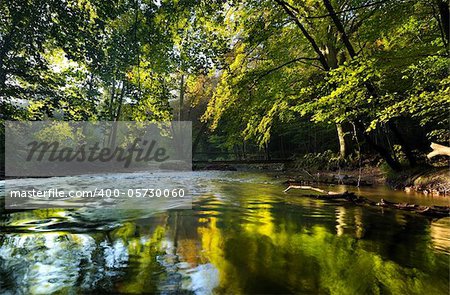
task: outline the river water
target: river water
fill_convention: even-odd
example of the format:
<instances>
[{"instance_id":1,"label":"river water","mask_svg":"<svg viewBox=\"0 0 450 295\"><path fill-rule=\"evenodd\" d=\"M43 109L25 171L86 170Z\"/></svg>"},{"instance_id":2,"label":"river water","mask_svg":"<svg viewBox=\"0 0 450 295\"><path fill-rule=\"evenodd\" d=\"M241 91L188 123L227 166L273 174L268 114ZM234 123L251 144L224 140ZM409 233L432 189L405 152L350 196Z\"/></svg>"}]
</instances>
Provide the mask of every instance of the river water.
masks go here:
<instances>
[{"instance_id":1,"label":"river water","mask_svg":"<svg viewBox=\"0 0 450 295\"><path fill-rule=\"evenodd\" d=\"M299 191L282 192L285 187L279 179L263 173L215 172L209 171L170 176L169 180L189 187L193 197L192 209L151 210L147 209L43 209L12 212L0 208L0 294L62 294L95 293L228 294L449 294L450 240L450 218L431 220L409 213L379 208L363 207L308 198ZM432 199L396 192L381 188L371 188L358 191L361 195L373 198L408 202L420 200L424 203L448 204L447 198ZM131 177L134 181L149 182L149 176L138 174ZM91 182L105 182L105 176L91 178ZM335 187L336 191L349 188ZM57 178L59 184L65 178Z\"/></svg>"}]
</instances>

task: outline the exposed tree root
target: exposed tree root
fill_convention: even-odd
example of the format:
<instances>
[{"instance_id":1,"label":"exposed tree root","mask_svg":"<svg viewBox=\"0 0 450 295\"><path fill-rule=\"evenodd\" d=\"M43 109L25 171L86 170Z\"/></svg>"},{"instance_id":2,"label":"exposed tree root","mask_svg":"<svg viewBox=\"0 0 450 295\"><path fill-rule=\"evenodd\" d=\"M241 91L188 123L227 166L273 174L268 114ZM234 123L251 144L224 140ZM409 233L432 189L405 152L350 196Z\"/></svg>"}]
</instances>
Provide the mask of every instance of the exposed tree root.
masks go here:
<instances>
[{"instance_id":1,"label":"exposed tree root","mask_svg":"<svg viewBox=\"0 0 450 295\"><path fill-rule=\"evenodd\" d=\"M439 218L450 217L450 206L423 206L414 204L404 203L398 203L390 202L386 200L382 199L378 202L373 201L364 197L357 196L351 192L337 193L339 192L327 191L316 187L306 186L291 185L283 191L286 193L292 189L310 190L315 191L323 194L321 195L304 195L312 198L320 199L338 201L344 201L353 203L357 205L367 205L387 208L391 208L401 210L408 211L429 217L434 218Z\"/></svg>"}]
</instances>

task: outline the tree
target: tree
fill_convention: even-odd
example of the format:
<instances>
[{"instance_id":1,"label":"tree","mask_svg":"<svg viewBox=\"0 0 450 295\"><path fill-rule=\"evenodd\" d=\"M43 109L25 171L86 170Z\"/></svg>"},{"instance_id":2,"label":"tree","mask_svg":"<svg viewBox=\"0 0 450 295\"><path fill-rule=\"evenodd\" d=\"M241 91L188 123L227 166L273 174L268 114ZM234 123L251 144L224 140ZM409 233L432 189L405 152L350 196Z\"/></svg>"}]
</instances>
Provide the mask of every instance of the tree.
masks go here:
<instances>
[{"instance_id":1,"label":"tree","mask_svg":"<svg viewBox=\"0 0 450 295\"><path fill-rule=\"evenodd\" d=\"M227 69L222 72L222 81L205 117L211 119L213 128L217 125L223 114L234 109L246 112L240 116L244 136L253 137L261 143L270 141L272 123L281 118L289 118L292 111L304 116L311 116L313 121L336 124L340 139L341 152L346 149L343 126L351 126L366 144L382 156L394 170L400 170L401 166L393 145L398 144L411 165L416 162L411 146L398 126L398 117L394 116L374 128L372 123L383 110L398 101L398 94L408 90L403 83L390 83L401 79L400 73L417 60L435 54L442 54L446 42L439 33L439 25L434 16L432 7L421 1L410 3L382 1L372 3L359 1L321 1L289 2L277 0L273 1L251 1L240 5L232 14L236 29L235 34L239 41L234 43L234 53ZM377 132L386 127L390 132Z\"/></svg>"}]
</instances>

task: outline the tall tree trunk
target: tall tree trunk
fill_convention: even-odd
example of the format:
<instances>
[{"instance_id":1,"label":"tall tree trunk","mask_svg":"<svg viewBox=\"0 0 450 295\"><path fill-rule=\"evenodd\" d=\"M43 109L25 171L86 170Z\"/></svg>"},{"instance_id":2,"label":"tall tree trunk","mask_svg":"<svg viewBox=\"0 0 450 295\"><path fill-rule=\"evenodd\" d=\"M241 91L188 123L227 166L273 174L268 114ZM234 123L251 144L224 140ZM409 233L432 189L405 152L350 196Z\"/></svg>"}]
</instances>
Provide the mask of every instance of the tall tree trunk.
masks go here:
<instances>
[{"instance_id":1,"label":"tall tree trunk","mask_svg":"<svg viewBox=\"0 0 450 295\"><path fill-rule=\"evenodd\" d=\"M345 132L343 131L342 124L336 124L337 133L339 141L340 153L340 157L341 159L345 159L347 155L346 143L345 138Z\"/></svg>"},{"instance_id":2,"label":"tall tree trunk","mask_svg":"<svg viewBox=\"0 0 450 295\"><path fill-rule=\"evenodd\" d=\"M328 37L327 39L327 43L325 47L325 56L329 65L332 70L338 67L338 60L337 56L338 52L335 42L335 35L330 25L327 33ZM345 139L345 132L341 123L337 123L336 126L339 144L339 151L340 159L345 159L348 152L347 143Z\"/></svg>"},{"instance_id":3,"label":"tall tree trunk","mask_svg":"<svg viewBox=\"0 0 450 295\"><path fill-rule=\"evenodd\" d=\"M323 0L324 4L338 31L349 54L352 59L357 55L352 44L351 43L343 25L337 14L335 13L334 9L329 0ZM369 93L375 97L377 97L376 89L370 81L364 83L364 84L367 89Z\"/></svg>"},{"instance_id":4,"label":"tall tree trunk","mask_svg":"<svg viewBox=\"0 0 450 295\"><path fill-rule=\"evenodd\" d=\"M109 104L109 118L112 122L114 119L113 108L115 100L115 95L116 89L115 84L116 84L115 80L112 81L111 92Z\"/></svg>"},{"instance_id":5,"label":"tall tree trunk","mask_svg":"<svg viewBox=\"0 0 450 295\"><path fill-rule=\"evenodd\" d=\"M447 44L449 44L450 25L449 24L450 20L449 1L444 1L440 0L439 2L438 0L438 4L440 16L444 33L447 40Z\"/></svg>"},{"instance_id":6,"label":"tall tree trunk","mask_svg":"<svg viewBox=\"0 0 450 295\"><path fill-rule=\"evenodd\" d=\"M11 29L8 33L3 35L2 41L3 41L0 45L0 90L5 90L6 86L6 82L8 71L8 69L4 67L8 54L12 48L13 38L16 33L16 27L19 20L22 19L22 15L18 20L13 20L11 25ZM15 57L11 57L9 58L13 58Z\"/></svg>"},{"instance_id":7,"label":"tall tree trunk","mask_svg":"<svg viewBox=\"0 0 450 295\"><path fill-rule=\"evenodd\" d=\"M184 83L185 77L183 73L181 76L180 87L179 104L179 108L178 121L182 121L183 108L185 92L185 81Z\"/></svg>"},{"instance_id":8,"label":"tall tree trunk","mask_svg":"<svg viewBox=\"0 0 450 295\"><path fill-rule=\"evenodd\" d=\"M265 143L264 145L265 159L265 160L269 160L271 159L270 154L269 143Z\"/></svg>"},{"instance_id":9,"label":"tall tree trunk","mask_svg":"<svg viewBox=\"0 0 450 295\"><path fill-rule=\"evenodd\" d=\"M123 99L125 94L126 88L125 81L123 81L122 84L121 92L119 97L118 102L117 110L115 114L114 121L119 121L121 113L123 103Z\"/></svg>"},{"instance_id":10,"label":"tall tree trunk","mask_svg":"<svg viewBox=\"0 0 450 295\"><path fill-rule=\"evenodd\" d=\"M342 40L348 51L351 58L355 57L356 53L346 33L342 23L338 16L335 12L329 0L323 0L325 6L337 29L341 36Z\"/></svg>"},{"instance_id":11,"label":"tall tree trunk","mask_svg":"<svg viewBox=\"0 0 450 295\"><path fill-rule=\"evenodd\" d=\"M120 95L118 98L118 104L117 109L114 113L113 121L112 126L112 130L110 135L109 144L111 148L115 148L117 135L118 122L120 118L123 101L123 100L125 93L125 87L126 89L125 81L123 81L121 90Z\"/></svg>"},{"instance_id":12,"label":"tall tree trunk","mask_svg":"<svg viewBox=\"0 0 450 295\"><path fill-rule=\"evenodd\" d=\"M341 36L343 42L352 60L357 54L353 46L350 41L348 36L342 23L329 0L322 0L332 20ZM360 126L358 127L362 133L364 138L369 145L381 155L392 169L396 171L400 171L401 167L400 163L393 157L389 151L380 145L373 141L369 134L365 130L363 125L360 121ZM378 94L373 84L369 81L363 83L369 94L376 98ZM414 164L415 162L414 158L410 152L411 161L410 163Z\"/></svg>"}]
</instances>

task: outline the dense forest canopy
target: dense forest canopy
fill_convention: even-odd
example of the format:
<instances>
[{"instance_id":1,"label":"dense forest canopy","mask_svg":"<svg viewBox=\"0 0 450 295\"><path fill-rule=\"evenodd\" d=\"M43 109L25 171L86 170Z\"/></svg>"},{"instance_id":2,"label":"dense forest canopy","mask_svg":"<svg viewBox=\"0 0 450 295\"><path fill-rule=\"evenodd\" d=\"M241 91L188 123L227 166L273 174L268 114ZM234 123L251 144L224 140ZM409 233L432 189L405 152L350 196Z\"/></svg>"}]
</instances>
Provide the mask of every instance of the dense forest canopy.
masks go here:
<instances>
[{"instance_id":1,"label":"dense forest canopy","mask_svg":"<svg viewBox=\"0 0 450 295\"><path fill-rule=\"evenodd\" d=\"M375 154L396 171L422 162L431 141L442 142L448 141L450 99L449 52L449 3L444 0L286 0L209 1L191 0L170 1L136 0L103 1L99 0L12 0L0 2L0 86L1 120L148 120L152 121L185 120L194 122L193 152L206 151L211 145L217 149L237 152L240 156L252 148L278 152L279 157L332 150L342 163L356 154Z\"/></svg>"}]
</instances>

